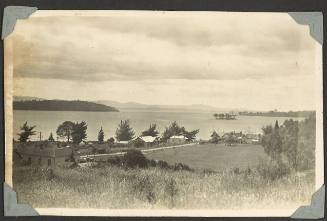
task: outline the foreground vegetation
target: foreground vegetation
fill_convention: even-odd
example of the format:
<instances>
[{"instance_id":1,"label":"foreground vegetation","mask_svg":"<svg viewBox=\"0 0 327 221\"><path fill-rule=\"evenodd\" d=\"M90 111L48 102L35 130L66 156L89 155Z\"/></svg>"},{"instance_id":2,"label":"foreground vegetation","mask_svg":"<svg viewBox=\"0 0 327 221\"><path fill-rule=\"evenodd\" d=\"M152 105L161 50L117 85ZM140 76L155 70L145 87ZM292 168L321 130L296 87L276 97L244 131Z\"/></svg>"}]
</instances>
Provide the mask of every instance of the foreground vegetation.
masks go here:
<instances>
[{"instance_id":1,"label":"foreground vegetation","mask_svg":"<svg viewBox=\"0 0 327 221\"><path fill-rule=\"evenodd\" d=\"M82 168L78 167L73 169L65 168L58 169L51 173L45 170L28 167L14 167L14 188L17 192L19 202L28 203L37 208L46 207L93 208L110 208L123 209L148 208L165 209L169 208L190 209L222 209L243 208L254 209L267 208L272 209L281 207L286 208L309 203L314 189L314 182L313 171L301 174L290 174L279 179L268 179L262 176L260 172L243 170L237 171L223 171L219 173L191 172L193 171L166 169L156 167L129 169L112 165L101 166Z\"/></svg>"},{"instance_id":2,"label":"foreground vegetation","mask_svg":"<svg viewBox=\"0 0 327 221\"><path fill-rule=\"evenodd\" d=\"M218 144L207 143L183 149L172 149L146 155L148 159L138 149L130 149L123 156L110 159L105 162L91 164L85 167L76 166L71 168L42 169L25 166L14 165L13 179L14 187L18 194L20 203L28 203L35 207L105 208L127 209L144 208L164 209L168 208L191 209L280 209L295 208L301 205L309 204L314 191L315 181L314 171L315 167L315 119L313 115L303 121L286 120L280 127L277 121L274 126L270 125L263 127L262 147L258 145L244 145L229 147ZM194 137L198 130L188 132L183 128L174 123L163 132L169 137L181 133ZM74 129L71 134L64 131L64 136L71 135L73 139L81 143L82 133L76 133L77 129L85 132L87 127L83 122L70 124ZM118 131L120 136L122 131L130 131L128 121L122 121ZM26 122L25 129L20 136L34 132L32 127L28 127ZM149 130L144 132L156 132L154 126L150 126Z\"/></svg>"}]
</instances>

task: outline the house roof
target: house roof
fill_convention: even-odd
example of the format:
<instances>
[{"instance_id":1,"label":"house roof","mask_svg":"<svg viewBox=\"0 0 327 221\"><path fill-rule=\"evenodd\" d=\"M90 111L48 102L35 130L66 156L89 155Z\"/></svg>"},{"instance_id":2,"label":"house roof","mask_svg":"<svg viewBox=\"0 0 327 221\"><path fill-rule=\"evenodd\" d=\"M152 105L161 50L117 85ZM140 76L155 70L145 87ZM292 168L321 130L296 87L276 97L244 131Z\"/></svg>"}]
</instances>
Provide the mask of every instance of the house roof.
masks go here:
<instances>
[{"instance_id":1,"label":"house roof","mask_svg":"<svg viewBox=\"0 0 327 221\"><path fill-rule=\"evenodd\" d=\"M155 141L157 138L158 137L146 136L140 136L139 138L143 140L143 141L147 143L151 143Z\"/></svg>"},{"instance_id":2,"label":"house roof","mask_svg":"<svg viewBox=\"0 0 327 221\"><path fill-rule=\"evenodd\" d=\"M117 143L122 144L128 144L130 142L128 141L117 141Z\"/></svg>"},{"instance_id":3,"label":"house roof","mask_svg":"<svg viewBox=\"0 0 327 221\"><path fill-rule=\"evenodd\" d=\"M186 139L186 137L182 135L176 136L176 135L169 138L178 139Z\"/></svg>"},{"instance_id":4,"label":"house roof","mask_svg":"<svg viewBox=\"0 0 327 221\"><path fill-rule=\"evenodd\" d=\"M257 134L246 134L246 138L249 139L259 139L259 135Z\"/></svg>"}]
</instances>

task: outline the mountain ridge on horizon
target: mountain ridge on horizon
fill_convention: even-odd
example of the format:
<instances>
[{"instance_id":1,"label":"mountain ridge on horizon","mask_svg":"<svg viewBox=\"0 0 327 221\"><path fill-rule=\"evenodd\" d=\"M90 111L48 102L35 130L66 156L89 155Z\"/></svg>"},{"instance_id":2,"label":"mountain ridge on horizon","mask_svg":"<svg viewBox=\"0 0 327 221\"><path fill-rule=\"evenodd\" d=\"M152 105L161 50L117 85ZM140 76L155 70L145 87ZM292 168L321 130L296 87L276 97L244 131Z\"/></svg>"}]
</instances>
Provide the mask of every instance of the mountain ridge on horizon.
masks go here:
<instances>
[{"instance_id":1,"label":"mountain ridge on horizon","mask_svg":"<svg viewBox=\"0 0 327 221\"><path fill-rule=\"evenodd\" d=\"M216 111L223 110L223 109L215 107L208 105L197 104L179 105L172 105L166 104L162 105L158 104L146 104L135 102L121 102L109 100L96 100L98 101L94 101L94 102L102 104L114 106L121 109L139 109L156 110L160 110L164 109L166 110L170 109L177 110L177 109L182 110L192 110L211 111ZM230 109L226 109L224 110L228 110Z\"/></svg>"},{"instance_id":2,"label":"mountain ridge on horizon","mask_svg":"<svg viewBox=\"0 0 327 221\"><path fill-rule=\"evenodd\" d=\"M188 112L193 111L216 112L237 112L244 111L255 112L259 111L260 112L267 112L270 110L258 110L243 108L221 108L208 105L199 104L177 105L170 105L150 104L146 104L135 102L129 101L131 102L122 102L104 99L102 100L84 100L87 101L102 104L117 108L123 110L134 110L145 111L143 110L152 111L186 111ZM46 100L64 100L66 99L46 99L38 97L28 96L13 96L13 101L24 101L35 100L39 101ZM298 111L297 109L293 111Z\"/></svg>"},{"instance_id":3,"label":"mountain ridge on horizon","mask_svg":"<svg viewBox=\"0 0 327 221\"><path fill-rule=\"evenodd\" d=\"M246 110L244 109L240 109L236 108L234 109L224 108L220 108L208 105L197 104L181 105L170 105L150 104L146 104L135 102L122 102L110 100L84 100L87 101L102 104L114 107L119 109L130 110L148 110L153 111L168 110L172 110L177 111L175 110L192 111L205 111L209 112L220 111L235 111ZM63 99L46 99L38 97L28 96L14 96L13 99L15 101L24 101L35 100L39 101L46 100L65 100Z\"/></svg>"}]
</instances>

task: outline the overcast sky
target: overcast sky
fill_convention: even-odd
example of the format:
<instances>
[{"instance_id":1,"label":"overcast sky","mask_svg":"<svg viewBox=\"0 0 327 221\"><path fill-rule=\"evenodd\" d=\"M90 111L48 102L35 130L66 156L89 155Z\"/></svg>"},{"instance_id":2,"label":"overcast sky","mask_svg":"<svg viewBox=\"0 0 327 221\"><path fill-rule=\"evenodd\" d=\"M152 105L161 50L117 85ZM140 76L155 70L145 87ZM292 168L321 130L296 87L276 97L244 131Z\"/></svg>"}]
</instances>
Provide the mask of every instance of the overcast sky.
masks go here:
<instances>
[{"instance_id":1,"label":"overcast sky","mask_svg":"<svg viewBox=\"0 0 327 221\"><path fill-rule=\"evenodd\" d=\"M261 13L183 12L127 12L120 14L108 11L105 17L98 14L90 16L44 16L46 12L39 12L26 20L20 20L16 25L15 30L10 36L14 42L14 69L15 95L35 96L45 98L92 100L101 100L105 99L126 102L130 101L151 104L203 104L226 108L242 108L264 110L276 109L285 110L315 109L315 42L309 34L309 27L297 24L287 13Z\"/></svg>"}]
</instances>

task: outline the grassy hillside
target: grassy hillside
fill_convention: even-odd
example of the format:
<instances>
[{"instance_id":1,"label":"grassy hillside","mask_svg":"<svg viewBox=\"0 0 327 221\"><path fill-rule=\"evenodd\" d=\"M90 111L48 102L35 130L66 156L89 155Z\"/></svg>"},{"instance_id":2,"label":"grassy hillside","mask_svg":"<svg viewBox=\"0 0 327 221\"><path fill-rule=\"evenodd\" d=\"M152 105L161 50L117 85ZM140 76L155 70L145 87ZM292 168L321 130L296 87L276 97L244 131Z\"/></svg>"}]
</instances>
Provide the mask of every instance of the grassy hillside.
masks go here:
<instances>
[{"instance_id":1,"label":"grassy hillside","mask_svg":"<svg viewBox=\"0 0 327 221\"><path fill-rule=\"evenodd\" d=\"M236 173L226 171L215 174L208 174L196 172L166 170L157 168L141 169L125 169L112 166L96 168L57 169L51 177L46 172L28 167L14 167L14 190L17 192L19 203L28 203L35 207L106 208L126 209L130 208L148 208L165 209L169 208L190 209L235 209L240 208L255 209L266 208L273 209L282 205L284 209L293 206L309 204L314 188L313 173L307 173L303 176L290 175L274 181L264 179L256 173L248 173L244 172Z\"/></svg>"},{"instance_id":2,"label":"grassy hillside","mask_svg":"<svg viewBox=\"0 0 327 221\"><path fill-rule=\"evenodd\" d=\"M246 144L231 146L226 146L223 144L205 144L199 145L163 150L165 151L158 151L146 154L146 157L150 159L164 160L171 164L180 162L188 165L192 168L199 169L211 169L216 171L220 171L226 169L235 168L246 169L249 167L251 168L257 164L259 158L264 156L263 146L259 145L246 145Z\"/></svg>"},{"instance_id":3,"label":"grassy hillside","mask_svg":"<svg viewBox=\"0 0 327 221\"><path fill-rule=\"evenodd\" d=\"M95 103L91 102L75 100L76 101L56 100L28 100L24 101L14 101L13 104L13 109L16 110L36 110L57 111L79 111L110 112L118 112L118 109L117 109L113 107Z\"/></svg>"}]
</instances>

